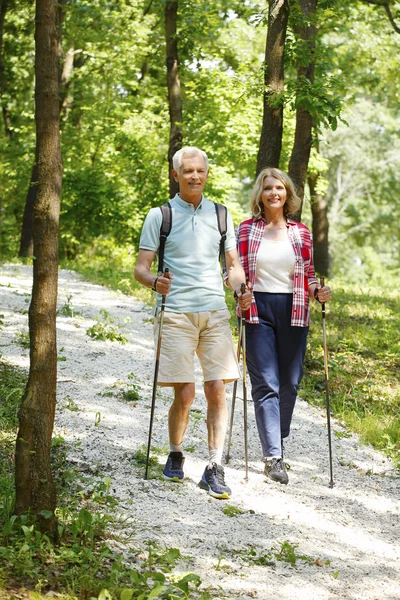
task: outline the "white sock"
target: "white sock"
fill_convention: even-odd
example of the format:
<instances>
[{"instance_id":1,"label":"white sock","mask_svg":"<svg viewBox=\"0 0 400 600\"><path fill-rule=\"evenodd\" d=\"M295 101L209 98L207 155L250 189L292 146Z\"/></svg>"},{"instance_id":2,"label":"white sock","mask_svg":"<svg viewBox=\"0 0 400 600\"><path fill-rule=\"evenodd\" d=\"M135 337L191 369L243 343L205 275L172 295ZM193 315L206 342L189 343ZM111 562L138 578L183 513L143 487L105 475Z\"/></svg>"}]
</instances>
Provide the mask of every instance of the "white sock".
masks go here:
<instances>
[{"instance_id":1,"label":"white sock","mask_svg":"<svg viewBox=\"0 0 400 600\"><path fill-rule=\"evenodd\" d=\"M282 458L279 454L279 456L268 457L264 457L264 461L267 462L272 460L273 459L280 459Z\"/></svg>"},{"instance_id":2,"label":"white sock","mask_svg":"<svg viewBox=\"0 0 400 600\"><path fill-rule=\"evenodd\" d=\"M183 456L183 447L182 443L175 445L170 442L169 444L170 448L170 452L180 452Z\"/></svg>"},{"instance_id":3,"label":"white sock","mask_svg":"<svg viewBox=\"0 0 400 600\"><path fill-rule=\"evenodd\" d=\"M210 448L209 453L209 468L211 468L213 463L220 465L222 464L222 459L223 449L219 449L211 450Z\"/></svg>"}]
</instances>

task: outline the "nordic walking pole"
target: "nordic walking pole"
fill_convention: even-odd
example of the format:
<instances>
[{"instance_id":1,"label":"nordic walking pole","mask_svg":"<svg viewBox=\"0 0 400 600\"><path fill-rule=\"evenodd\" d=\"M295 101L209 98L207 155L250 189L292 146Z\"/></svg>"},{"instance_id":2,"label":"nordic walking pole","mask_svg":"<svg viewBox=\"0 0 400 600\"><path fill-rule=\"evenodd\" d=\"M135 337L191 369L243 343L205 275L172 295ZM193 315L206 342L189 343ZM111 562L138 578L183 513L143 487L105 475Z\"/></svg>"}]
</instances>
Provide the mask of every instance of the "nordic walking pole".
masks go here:
<instances>
[{"instance_id":1,"label":"nordic walking pole","mask_svg":"<svg viewBox=\"0 0 400 600\"><path fill-rule=\"evenodd\" d=\"M146 467L145 472L144 479L148 479L148 472L150 452L153 423L155 407L158 376L159 364L161 347L162 335L162 331L164 315L166 295L162 295L161 309L160 312L158 332L155 367L154 373L153 386L150 420L148 440L146 462ZM168 277L169 270L170 269L166 268L163 275L164 277Z\"/></svg>"},{"instance_id":2,"label":"nordic walking pole","mask_svg":"<svg viewBox=\"0 0 400 600\"><path fill-rule=\"evenodd\" d=\"M234 417L235 405L237 389L237 384L238 380L235 380L233 387L231 408L230 423L228 439L226 458L226 463L227 465L230 459L230 454L232 434ZM239 325L239 332L237 352L237 358L238 364L240 361L241 347L242 325L240 318Z\"/></svg>"},{"instance_id":3,"label":"nordic walking pole","mask_svg":"<svg viewBox=\"0 0 400 600\"><path fill-rule=\"evenodd\" d=\"M330 478L329 487L332 488L334 487L333 475L332 456L331 426L330 417L330 406L329 389L328 366L328 353L327 349L326 328L326 318L325 303L321 303L322 313L323 344L324 348L324 366L325 388L326 402L327 420L328 436L329 454L330 474ZM324 287L324 277L320 277L320 283L321 287Z\"/></svg>"},{"instance_id":4,"label":"nordic walking pole","mask_svg":"<svg viewBox=\"0 0 400 600\"><path fill-rule=\"evenodd\" d=\"M241 317L241 327L242 347L243 369L243 404L244 426L244 434L245 456L245 481L248 482L248 449L247 426L247 384L246 380L247 376L246 362L247 358L246 353L246 323L244 315L242 310ZM242 295L246 290L246 286L243 282L241 285L241 289Z\"/></svg>"}]
</instances>

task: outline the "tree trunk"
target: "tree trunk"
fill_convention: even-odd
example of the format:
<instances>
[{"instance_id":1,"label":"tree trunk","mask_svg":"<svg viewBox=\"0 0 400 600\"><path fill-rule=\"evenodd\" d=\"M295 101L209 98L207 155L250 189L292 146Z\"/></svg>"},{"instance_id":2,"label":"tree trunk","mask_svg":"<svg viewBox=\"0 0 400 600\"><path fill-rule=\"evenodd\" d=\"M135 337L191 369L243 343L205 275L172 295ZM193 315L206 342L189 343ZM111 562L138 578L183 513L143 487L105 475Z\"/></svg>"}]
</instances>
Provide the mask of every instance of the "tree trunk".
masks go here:
<instances>
[{"instance_id":1,"label":"tree trunk","mask_svg":"<svg viewBox=\"0 0 400 600\"><path fill-rule=\"evenodd\" d=\"M22 514L29 510L37 517L40 528L51 533L56 532L56 519L54 513L56 505L56 491L51 471L50 452L56 402L57 359L56 338L56 310L58 275L58 232L62 175L59 123L59 94L58 83L59 55L56 0L36 0L35 110L36 132L37 197L34 209L33 234L35 259L34 258L32 296L29 312L30 354L30 368L28 381L19 415L19 428L16 447L16 514Z\"/></svg>"},{"instance_id":2,"label":"tree trunk","mask_svg":"<svg viewBox=\"0 0 400 600\"><path fill-rule=\"evenodd\" d=\"M327 212L327 200L325 196L317 192L316 189L319 174L313 174L308 178L308 182L310 190L311 201L312 221L313 246L314 252L314 264L316 273L325 277L329 276L330 267L329 244L329 224Z\"/></svg>"},{"instance_id":3,"label":"tree trunk","mask_svg":"<svg viewBox=\"0 0 400 600\"><path fill-rule=\"evenodd\" d=\"M63 65L62 58L62 27L65 16L65 7L68 0L58 0L57 5L57 37L59 62L58 69L59 99L59 108L60 114L67 111L68 104L67 97L67 93L70 79L72 75L73 57L73 52L69 51ZM21 232L19 255L21 257L29 257L33 255L33 216L37 193L37 169L36 164L37 158L35 158L35 162L32 169L24 210Z\"/></svg>"},{"instance_id":4,"label":"tree trunk","mask_svg":"<svg viewBox=\"0 0 400 600\"><path fill-rule=\"evenodd\" d=\"M1 108L3 116L4 126L5 130L5 134L8 139L12 138L12 134L11 121L9 111L6 103L3 97L5 89L4 66L4 51L3 42L4 26L5 18L8 6L8 0L0 0L0 90Z\"/></svg>"},{"instance_id":5,"label":"tree trunk","mask_svg":"<svg viewBox=\"0 0 400 600\"><path fill-rule=\"evenodd\" d=\"M166 54L168 98L170 121L170 131L168 157L169 167L169 184L170 196L173 197L179 190L179 186L172 176L172 158L175 152L182 147L182 105L178 67L178 47L176 34L177 26L178 1L175 0L171 1L167 0L165 7Z\"/></svg>"},{"instance_id":6,"label":"tree trunk","mask_svg":"<svg viewBox=\"0 0 400 600\"><path fill-rule=\"evenodd\" d=\"M288 0L269 0L268 29L266 43L264 74L264 96L263 121L257 163L257 175L264 167L278 167L279 163L282 145L283 121L283 100L281 96L284 90L284 52L289 11Z\"/></svg>"},{"instance_id":7,"label":"tree trunk","mask_svg":"<svg viewBox=\"0 0 400 600\"><path fill-rule=\"evenodd\" d=\"M24 210L21 234L19 254L20 257L29 257L33 255L33 218L34 206L36 201L37 191L37 170L36 159L32 169Z\"/></svg>"},{"instance_id":8,"label":"tree trunk","mask_svg":"<svg viewBox=\"0 0 400 600\"><path fill-rule=\"evenodd\" d=\"M314 83L315 61L315 41L316 35L315 16L317 4L317 0L300 0L300 6L305 24L295 29L296 33L304 45L304 50L302 54L306 53L308 64L299 66L297 77L299 88L297 100L295 136L294 143L289 164L289 174L296 187L298 195L302 202L301 207L294 217L295 220L300 221L304 196L304 190L307 177L307 172L311 149L312 141L312 136L313 120L309 111L303 107L302 103L299 98L305 85Z\"/></svg>"}]
</instances>

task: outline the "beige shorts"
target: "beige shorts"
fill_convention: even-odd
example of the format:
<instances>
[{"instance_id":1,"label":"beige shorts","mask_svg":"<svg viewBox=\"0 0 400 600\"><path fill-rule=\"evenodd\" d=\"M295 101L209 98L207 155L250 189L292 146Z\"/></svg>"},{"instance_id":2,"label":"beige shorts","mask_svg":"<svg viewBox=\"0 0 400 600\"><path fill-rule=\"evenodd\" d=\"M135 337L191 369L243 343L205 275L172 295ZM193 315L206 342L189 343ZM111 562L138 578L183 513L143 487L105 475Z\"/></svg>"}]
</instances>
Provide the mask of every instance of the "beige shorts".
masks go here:
<instances>
[{"instance_id":1,"label":"beige shorts","mask_svg":"<svg viewBox=\"0 0 400 600\"><path fill-rule=\"evenodd\" d=\"M197 354L203 373L204 381L222 380L226 383L239 379L239 374L236 354L233 344L229 322L230 316L228 309L190 313L177 313L169 311L164 312L161 349L158 376L158 385L172 385L176 383L190 383L195 382L195 367L194 358ZM155 348L157 343L159 328L159 313L154 325Z\"/></svg>"}]
</instances>

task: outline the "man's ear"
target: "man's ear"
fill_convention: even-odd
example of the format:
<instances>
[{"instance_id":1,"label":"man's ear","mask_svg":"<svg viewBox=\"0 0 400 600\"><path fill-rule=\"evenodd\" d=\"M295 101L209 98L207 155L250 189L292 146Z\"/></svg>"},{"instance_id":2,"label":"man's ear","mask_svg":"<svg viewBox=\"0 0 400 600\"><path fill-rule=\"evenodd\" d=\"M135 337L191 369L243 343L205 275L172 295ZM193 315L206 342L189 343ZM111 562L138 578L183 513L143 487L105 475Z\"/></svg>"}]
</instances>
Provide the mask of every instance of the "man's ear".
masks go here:
<instances>
[{"instance_id":1,"label":"man's ear","mask_svg":"<svg viewBox=\"0 0 400 600\"><path fill-rule=\"evenodd\" d=\"M174 179L177 183L179 181L178 176L178 174L176 170L174 169L172 169L172 174L174 178Z\"/></svg>"}]
</instances>

